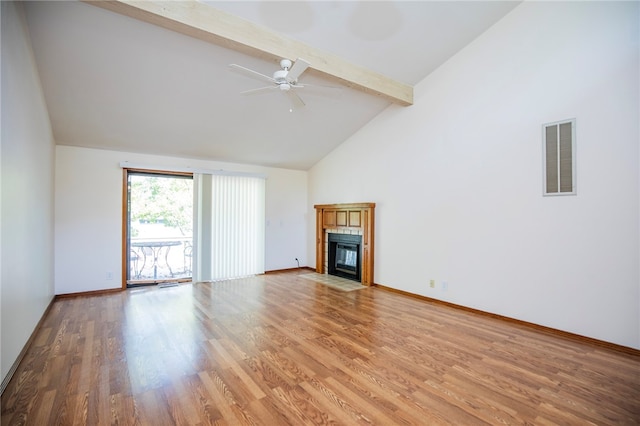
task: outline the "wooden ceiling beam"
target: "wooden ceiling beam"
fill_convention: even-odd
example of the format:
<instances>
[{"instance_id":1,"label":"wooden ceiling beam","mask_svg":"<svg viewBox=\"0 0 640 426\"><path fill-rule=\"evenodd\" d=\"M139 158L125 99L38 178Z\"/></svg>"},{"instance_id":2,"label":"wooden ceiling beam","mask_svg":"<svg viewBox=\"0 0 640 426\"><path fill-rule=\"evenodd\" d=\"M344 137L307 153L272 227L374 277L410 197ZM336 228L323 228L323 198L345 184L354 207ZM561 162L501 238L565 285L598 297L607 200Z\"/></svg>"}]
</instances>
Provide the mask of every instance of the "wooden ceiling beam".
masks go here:
<instances>
[{"instance_id":1,"label":"wooden ceiling beam","mask_svg":"<svg viewBox=\"0 0 640 426\"><path fill-rule=\"evenodd\" d=\"M90 4L208 42L250 55L265 59L278 61L283 58L294 60L299 57L310 63L310 67L323 75L337 80L349 87L382 97L394 103L405 106L413 104L413 86L398 82L383 75L349 63L337 56L314 48L298 41L291 39L271 30L242 19L197 1L163 1L149 0L139 1L113 0L111 1L84 1Z\"/></svg>"}]
</instances>

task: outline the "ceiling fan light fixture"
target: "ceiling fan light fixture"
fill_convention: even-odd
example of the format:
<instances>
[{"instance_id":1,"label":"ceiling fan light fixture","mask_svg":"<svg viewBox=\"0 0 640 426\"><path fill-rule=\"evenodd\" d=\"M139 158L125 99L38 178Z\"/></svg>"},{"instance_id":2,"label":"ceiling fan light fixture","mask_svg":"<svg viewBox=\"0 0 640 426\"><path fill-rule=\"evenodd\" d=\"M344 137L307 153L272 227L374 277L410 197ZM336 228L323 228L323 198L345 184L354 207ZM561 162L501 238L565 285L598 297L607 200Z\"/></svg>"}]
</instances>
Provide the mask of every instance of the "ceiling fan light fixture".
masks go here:
<instances>
[{"instance_id":1,"label":"ceiling fan light fixture","mask_svg":"<svg viewBox=\"0 0 640 426\"><path fill-rule=\"evenodd\" d=\"M280 91L289 91L291 89L291 85L287 83L283 83L279 84Z\"/></svg>"}]
</instances>

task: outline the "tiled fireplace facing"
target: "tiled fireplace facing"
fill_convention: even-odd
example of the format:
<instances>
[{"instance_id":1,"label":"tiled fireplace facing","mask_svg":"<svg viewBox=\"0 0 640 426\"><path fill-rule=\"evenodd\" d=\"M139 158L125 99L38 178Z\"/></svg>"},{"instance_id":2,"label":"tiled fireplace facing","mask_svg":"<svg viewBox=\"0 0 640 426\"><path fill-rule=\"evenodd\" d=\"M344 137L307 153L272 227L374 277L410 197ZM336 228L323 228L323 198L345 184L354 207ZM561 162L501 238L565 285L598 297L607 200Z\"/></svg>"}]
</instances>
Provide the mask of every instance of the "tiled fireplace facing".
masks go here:
<instances>
[{"instance_id":1,"label":"tiled fireplace facing","mask_svg":"<svg viewBox=\"0 0 640 426\"><path fill-rule=\"evenodd\" d=\"M360 243L358 255L359 269L359 280L364 286L373 284L374 213L375 203L355 203L349 204L315 205L316 213L316 272L325 274L330 273L329 260L330 256L329 249L329 234L337 234L337 240L347 240L338 236L343 235L349 235L360 236ZM344 254L346 262L337 269L342 269L345 274L338 273L337 275L358 280L357 276L348 276L351 262L350 253ZM345 242L349 251L348 245L354 242Z\"/></svg>"}]
</instances>

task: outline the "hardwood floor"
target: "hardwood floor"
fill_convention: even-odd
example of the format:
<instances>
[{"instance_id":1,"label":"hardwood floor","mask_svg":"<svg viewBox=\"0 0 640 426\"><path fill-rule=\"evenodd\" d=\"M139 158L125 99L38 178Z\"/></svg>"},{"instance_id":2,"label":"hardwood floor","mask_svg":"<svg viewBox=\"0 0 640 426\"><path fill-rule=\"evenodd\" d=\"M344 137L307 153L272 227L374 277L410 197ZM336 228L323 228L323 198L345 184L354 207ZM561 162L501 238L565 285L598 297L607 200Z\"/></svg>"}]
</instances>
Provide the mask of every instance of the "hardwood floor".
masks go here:
<instances>
[{"instance_id":1,"label":"hardwood floor","mask_svg":"<svg viewBox=\"0 0 640 426\"><path fill-rule=\"evenodd\" d=\"M262 425L341 424L417 425L536 424L640 424L640 357L543 332L515 324L373 288L342 293L289 272L230 281L162 288L138 288L118 293L56 300L2 397L1 425L140 424L144 425L255 424Z\"/></svg>"}]
</instances>

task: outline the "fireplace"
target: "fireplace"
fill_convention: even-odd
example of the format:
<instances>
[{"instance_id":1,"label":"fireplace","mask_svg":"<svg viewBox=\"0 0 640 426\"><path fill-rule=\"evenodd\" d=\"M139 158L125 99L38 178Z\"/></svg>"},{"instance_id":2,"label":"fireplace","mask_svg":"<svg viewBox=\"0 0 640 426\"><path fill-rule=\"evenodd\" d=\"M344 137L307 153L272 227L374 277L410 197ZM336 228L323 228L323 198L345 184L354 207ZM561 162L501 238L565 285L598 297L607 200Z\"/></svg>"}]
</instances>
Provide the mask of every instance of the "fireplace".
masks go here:
<instances>
[{"instance_id":1,"label":"fireplace","mask_svg":"<svg viewBox=\"0 0 640 426\"><path fill-rule=\"evenodd\" d=\"M361 246L362 236L358 235L329 233L328 236L328 268L327 272L332 275L339 276L357 281L361 281Z\"/></svg>"},{"instance_id":2,"label":"fireplace","mask_svg":"<svg viewBox=\"0 0 640 426\"><path fill-rule=\"evenodd\" d=\"M316 272L321 274L336 273L336 264L335 251L329 261L330 251L329 234L338 234L340 238L350 241L340 241L348 245L357 245L356 249L347 250L351 247L340 247L351 254L341 251L345 261L340 263L338 272L343 273L349 278L357 281L359 279L363 286L370 286L374 284L374 239L375 217L375 203L344 203L340 204L320 204L314 205L316 212ZM353 255L357 255L355 271L353 269ZM337 250L337 243L332 250Z\"/></svg>"}]
</instances>

